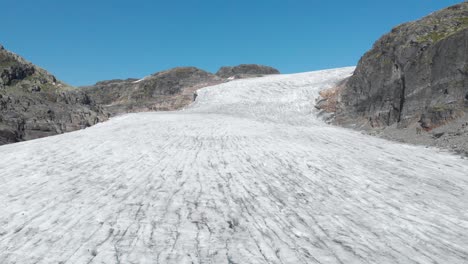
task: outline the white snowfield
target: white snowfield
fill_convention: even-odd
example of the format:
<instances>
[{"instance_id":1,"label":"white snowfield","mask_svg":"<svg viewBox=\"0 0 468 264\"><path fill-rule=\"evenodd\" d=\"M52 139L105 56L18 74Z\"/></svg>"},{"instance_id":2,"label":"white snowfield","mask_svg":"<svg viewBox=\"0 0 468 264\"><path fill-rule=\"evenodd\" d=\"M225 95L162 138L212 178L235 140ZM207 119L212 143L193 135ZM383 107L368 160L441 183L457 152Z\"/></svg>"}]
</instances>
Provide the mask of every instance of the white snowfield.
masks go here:
<instances>
[{"instance_id":1,"label":"white snowfield","mask_svg":"<svg viewBox=\"0 0 468 264\"><path fill-rule=\"evenodd\" d=\"M351 73L353 67L299 74L271 76L257 79L239 80L199 90L196 103L184 110L175 112L142 113L125 115L84 130L52 137L0 147L0 263L223 263L234 264L257 263L452 263L468 263L468 160L438 150L394 143L325 124L317 118L313 105L319 90L330 87Z\"/></svg>"}]
</instances>

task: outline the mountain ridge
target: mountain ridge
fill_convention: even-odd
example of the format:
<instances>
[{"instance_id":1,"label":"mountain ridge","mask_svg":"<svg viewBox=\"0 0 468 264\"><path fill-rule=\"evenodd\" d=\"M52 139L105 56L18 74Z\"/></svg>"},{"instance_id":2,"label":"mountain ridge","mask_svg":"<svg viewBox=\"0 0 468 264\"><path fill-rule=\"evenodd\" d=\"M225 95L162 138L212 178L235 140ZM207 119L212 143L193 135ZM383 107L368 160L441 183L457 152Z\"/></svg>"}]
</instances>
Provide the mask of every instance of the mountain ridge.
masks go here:
<instances>
[{"instance_id":1,"label":"mountain ridge","mask_svg":"<svg viewBox=\"0 0 468 264\"><path fill-rule=\"evenodd\" d=\"M102 81L98 82L94 85L81 88L94 100L100 104L113 116L124 113L148 111L164 111L180 109L193 101L195 91L200 88L216 84L223 83L222 79L212 74L195 67L177 67L175 68L158 72L141 79L130 78L125 80L118 80Z\"/></svg>"}]
</instances>

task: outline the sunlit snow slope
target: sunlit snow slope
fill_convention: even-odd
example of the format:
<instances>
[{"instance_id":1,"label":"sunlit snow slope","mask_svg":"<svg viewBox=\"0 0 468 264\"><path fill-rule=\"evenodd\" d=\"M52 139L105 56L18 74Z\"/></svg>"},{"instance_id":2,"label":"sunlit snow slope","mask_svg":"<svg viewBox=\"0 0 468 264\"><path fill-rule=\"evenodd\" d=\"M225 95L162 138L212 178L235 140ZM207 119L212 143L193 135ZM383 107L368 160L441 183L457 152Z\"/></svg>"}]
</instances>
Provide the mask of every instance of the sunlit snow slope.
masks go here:
<instances>
[{"instance_id":1,"label":"sunlit snow slope","mask_svg":"<svg viewBox=\"0 0 468 264\"><path fill-rule=\"evenodd\" d=\"M468 160L433 149L397 144L328 125L317 119L313 104L319 90L329 87L350 74L354 68L339 69L292 75L283 75L236 81L202 89L195 103L184 111L134 114L122 116L82 131L0 147L0 263L237 263L468 263Z\"/></svg>"}]
</instances>

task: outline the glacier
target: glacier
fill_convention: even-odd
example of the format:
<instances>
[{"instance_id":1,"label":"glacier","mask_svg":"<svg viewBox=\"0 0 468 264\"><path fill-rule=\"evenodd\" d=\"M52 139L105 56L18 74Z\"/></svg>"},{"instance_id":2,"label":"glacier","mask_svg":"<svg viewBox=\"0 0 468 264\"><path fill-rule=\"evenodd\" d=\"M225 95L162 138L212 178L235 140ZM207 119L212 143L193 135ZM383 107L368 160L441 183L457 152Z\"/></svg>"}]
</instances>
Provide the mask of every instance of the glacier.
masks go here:
<instances>
[{"instance_id":1,"label":"glacier","mask_svg":"<svg viewBox=\"0 0 468 264\"><path fill-rule=\"evenodd\" d=\"M359 132L328 125L318 118L314 103L319 91L331 87L352 73L353 67L304 73L237 80L199 90L197 100L183 110L171 112L151 112L122 115L84 130L0 147L0 263L303 263L468 263L468 160L442 150L396 143L365 135Z\"/></svg>"}]
</instances>

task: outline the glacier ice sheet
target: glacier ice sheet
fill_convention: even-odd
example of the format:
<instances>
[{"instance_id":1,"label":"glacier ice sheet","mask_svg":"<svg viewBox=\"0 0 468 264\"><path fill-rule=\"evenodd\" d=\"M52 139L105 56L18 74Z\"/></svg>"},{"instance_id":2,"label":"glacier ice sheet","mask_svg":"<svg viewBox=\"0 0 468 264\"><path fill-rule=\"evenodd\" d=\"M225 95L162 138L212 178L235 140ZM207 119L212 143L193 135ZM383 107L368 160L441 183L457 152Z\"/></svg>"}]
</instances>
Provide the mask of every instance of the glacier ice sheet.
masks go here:
<instances>
[{"instance_id":1,"label":"glacier ice sheet","mask_svg":"<svg viewBox=\"0 0 468 264\"><path fill-rule=\"evenodd\" d=\"M405 145L367 136L357 132L327 125L318 119L313 106L319 90L330 87L350 74L354 68L342 68L331 70L235 81L199 90L196 102L182 111L130 114L118 117L81 131L0 147L0 263L379 263L468 263L468 161L436 149Z\"/></svg>"}]
</instances>

